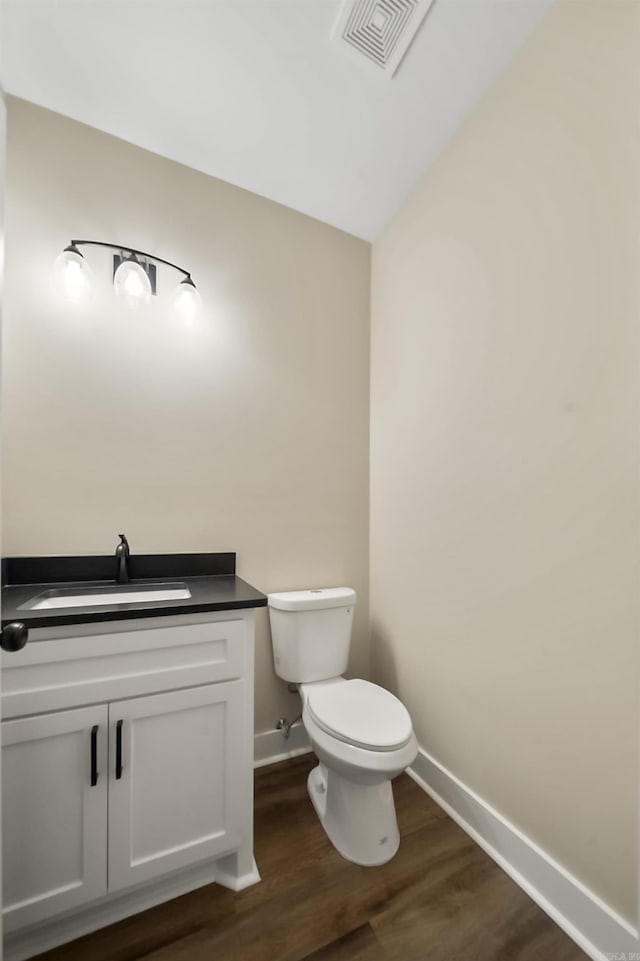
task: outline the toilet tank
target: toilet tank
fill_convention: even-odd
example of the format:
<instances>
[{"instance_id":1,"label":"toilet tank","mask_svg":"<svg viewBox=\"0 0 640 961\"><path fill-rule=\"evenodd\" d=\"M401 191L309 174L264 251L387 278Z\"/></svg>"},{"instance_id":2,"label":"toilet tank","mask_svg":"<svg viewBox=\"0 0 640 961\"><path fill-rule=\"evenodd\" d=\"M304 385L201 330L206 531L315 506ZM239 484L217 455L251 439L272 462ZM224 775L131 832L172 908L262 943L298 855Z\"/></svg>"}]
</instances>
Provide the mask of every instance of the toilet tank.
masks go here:
<instances>
[{"instance_id":1,"label":"toilet tank","mask_svg":"<svg viewBox=\"0 0 640 961\"><path fill-rule=\"evenodd\" d=\"M269 594L268 600L275 672L285 682L306 683L340 676L346 670L349 653L354 608L357 601L356 592L349 587L284 592Z\"/></svg>"}]
</instances>

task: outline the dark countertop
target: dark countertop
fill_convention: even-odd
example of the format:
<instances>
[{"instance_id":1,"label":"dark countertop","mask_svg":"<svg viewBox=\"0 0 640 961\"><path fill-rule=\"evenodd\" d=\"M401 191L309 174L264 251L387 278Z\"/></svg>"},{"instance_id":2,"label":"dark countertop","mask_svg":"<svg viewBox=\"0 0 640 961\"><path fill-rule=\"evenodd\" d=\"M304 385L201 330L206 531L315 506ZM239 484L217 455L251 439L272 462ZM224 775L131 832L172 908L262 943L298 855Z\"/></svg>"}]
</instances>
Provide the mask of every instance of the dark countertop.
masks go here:
<instances>
[{"instance_id":1,"label":"dark countertop","mask_svg":"<svg viewBox=\"0 0 640 961\"><path fill-rule=\"evenodd\" d=\"M267 606L266 596L235 575L235 554L179 554L175 555L140 555L131 557L131 582L127 585L117 585L112 575L115 571L115 557L8 558L3 560L3 580L9 580L2 588L2 627L17 620L33 628L90 623L171 615L246 609ZM173 584L177 582L185 583L192 596L187 599L34 610L20 609L22 605L41 593L52 589L69 588L113 587L114 591L153 584Z\"/></svg>"}]
</instances>

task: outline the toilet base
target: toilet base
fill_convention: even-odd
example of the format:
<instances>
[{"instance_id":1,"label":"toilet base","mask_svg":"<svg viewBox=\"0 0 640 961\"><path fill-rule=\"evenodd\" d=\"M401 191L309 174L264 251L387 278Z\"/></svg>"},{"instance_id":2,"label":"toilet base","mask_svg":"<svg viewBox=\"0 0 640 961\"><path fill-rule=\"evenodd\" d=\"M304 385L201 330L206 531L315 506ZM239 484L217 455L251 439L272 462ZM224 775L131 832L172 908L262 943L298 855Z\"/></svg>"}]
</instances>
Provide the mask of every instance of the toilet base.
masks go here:
<instances>
[{"instance_id":1,"label":"toilet base","mask_svg":"<svg viewBox=\"0 0 640 961\"><path fill-rule=\"evenodd\" d=\"M362 866L374 866L386 863L397 853L400 839L395 810L391 780L385 780L376 784L360 784L346 779L320 762L310 773L307 782L308 792L319 819L329 839L337 850L346 859Z\"/></svg>"}]
</instances>

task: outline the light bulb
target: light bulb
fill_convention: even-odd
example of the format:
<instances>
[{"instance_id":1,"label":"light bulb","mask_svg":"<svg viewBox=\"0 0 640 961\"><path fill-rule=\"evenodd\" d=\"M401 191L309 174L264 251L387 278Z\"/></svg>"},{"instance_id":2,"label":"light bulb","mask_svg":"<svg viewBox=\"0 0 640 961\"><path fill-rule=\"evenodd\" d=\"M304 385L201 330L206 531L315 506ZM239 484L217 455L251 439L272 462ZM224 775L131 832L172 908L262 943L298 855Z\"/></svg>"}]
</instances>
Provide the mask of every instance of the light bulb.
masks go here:
<instances>
[{"instance_id":1,"label":"light bulb","mask_svg":"<svg viewBox=\"0 0 640 961\"><path fill-rule=\"evenodd\" d=\"M149 302L152 292L150 280L142 265L134 257L123 260L116 270L113 281L116 294L123 299L128 307L135 307Z\"/></svg>"},{"instance_id":2,"label":"light bulb","mask_svg":"<svg viewBox=\"0 0 640 961\"><path fill-rule=\"evenodd\" d=\"M92 290L92 273L84 257L75 246L70 245L57 257L54 266L54 279L56 290L65 300L78 304L85 303L91 298Z\"/></svg>"},{"instance_id":3,"label":"light bulb","mask_svg":"<svg viewBox=\"0 0 640 961\"><path fill-rule=\"evenodd\" d=\"M173 306L177 314L184 320L193 320L197 315L201 306L202 300L200 295L194 283L190 277L186 277L178 286L174 292L173 297Z\"/></svg>"}]
</instances>

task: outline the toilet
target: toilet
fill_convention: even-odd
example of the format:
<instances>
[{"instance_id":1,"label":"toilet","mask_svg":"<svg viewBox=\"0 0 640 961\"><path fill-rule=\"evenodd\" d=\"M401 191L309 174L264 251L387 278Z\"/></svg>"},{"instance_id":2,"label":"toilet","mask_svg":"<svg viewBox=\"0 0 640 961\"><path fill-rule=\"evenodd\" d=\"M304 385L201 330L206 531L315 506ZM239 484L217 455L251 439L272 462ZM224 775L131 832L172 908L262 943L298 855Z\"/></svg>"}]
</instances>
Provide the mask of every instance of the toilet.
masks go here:
<instances>
[{"instance_id":1,"label":"toilet","mask_svg":"<svg viewBox=\"0 0 640 961\"><path fill-rule=\"evenodd\" d=\"M347 667L356 594L350 587L271 593L268 599L275 671L281 679L297 685L302 701L302 720L319 763L310 773L307 784L312 803L329 839L343 857L360 865L373 866L388 862L399 849L399 836L391 781L413 762L417 754L417 744L408 712L400 700L382 687L361 679L348 680L341 676Z\"/></svg>"}]
</instances>

